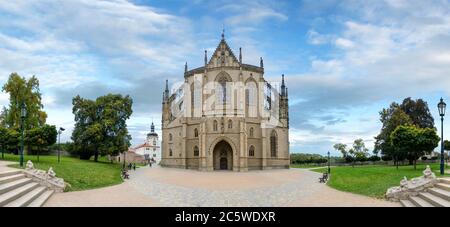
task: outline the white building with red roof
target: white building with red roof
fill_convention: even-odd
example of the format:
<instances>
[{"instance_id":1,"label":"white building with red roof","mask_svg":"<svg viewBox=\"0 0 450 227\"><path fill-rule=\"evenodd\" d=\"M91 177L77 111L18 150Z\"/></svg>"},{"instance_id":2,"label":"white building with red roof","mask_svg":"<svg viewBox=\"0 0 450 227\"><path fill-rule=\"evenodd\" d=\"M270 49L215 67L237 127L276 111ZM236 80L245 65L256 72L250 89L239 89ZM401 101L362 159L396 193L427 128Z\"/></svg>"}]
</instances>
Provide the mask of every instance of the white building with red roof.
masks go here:
<instances>
[{"instance_id":1,"label":"white building with red roof","mask_svg":"<svg viewBox=\"0 0 450 227\"><path fill-rule=\"evenodd\" d=\"M152 121L151 128L151 132L147 134L147 136L145 142L133 148L133 151L137 154L145 156L146 161L147 160L154 160L157 165L161 160L161 152L158 135L155 131L155 127Z\"/></svg>"}]
</instances>

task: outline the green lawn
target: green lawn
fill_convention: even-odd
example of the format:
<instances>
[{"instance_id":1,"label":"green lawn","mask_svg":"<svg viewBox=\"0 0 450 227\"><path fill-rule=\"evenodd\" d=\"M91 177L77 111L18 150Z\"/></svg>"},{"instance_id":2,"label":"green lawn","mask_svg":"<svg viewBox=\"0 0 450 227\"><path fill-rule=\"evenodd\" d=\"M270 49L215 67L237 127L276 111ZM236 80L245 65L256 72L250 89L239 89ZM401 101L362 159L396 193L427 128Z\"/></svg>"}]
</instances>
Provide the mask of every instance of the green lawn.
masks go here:
<instances>
[{"instance_id":1,"label":"green lawn","mask_svg":"<svg viewBox=\"0 0 450 227\"><path fill-rule=\"evenodd\" d=\"M395 166L355 166L353 169L351 166L339 167L331 167L331 177L327 184L331 187L340 190L364 195L379 198L383 198L385 193L389 187L398 186L401 179L405 176L409 179L423 175L422 172L426 167L425 163L417 166L417 170L414 170L413 166L400 166L398 171ZM429 164L431 168L435 173L438 178L439 176L439 164ZM314 172L324 172L328 170L326 169L315 169Z\"/></svg>"},{"instance_id":2,"label":"green lawn","mask_svg":"<svg viewBox=\"0 0 450 227\"><path fill-rule=\"evenodd\" d=\"M29 159L34 163L35 168L46 170L51 166L54 170L57 176L62 178L71 186L66 188L66 191L77 191L109 186L121 183L123 181L120 175L121 165L116 163L112 164L104 158L101 158L98 163L91 160L81 160L77 158L63 156L59 165L57 161L57 156L40 156L40 160L38 163L36 156L24 155L24 167ZM12 161L19 161L19 155L5 154L5 160ZM19 168L19 163L11 165L11 167Z\"/></svg>"}]
</instances>

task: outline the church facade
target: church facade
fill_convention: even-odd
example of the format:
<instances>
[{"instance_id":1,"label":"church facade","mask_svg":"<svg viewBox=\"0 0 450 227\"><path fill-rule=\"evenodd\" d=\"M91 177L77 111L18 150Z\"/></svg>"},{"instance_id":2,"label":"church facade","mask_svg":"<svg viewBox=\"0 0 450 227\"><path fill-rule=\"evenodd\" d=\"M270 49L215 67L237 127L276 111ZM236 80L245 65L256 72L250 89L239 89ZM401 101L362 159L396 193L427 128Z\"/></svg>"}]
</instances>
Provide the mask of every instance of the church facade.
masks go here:
<instances>
[{"instance_id":1,"label":"church facade","mask_svg":"<svg viewBox=\"0 0 450 227\"><path fill-rule=\"evenodd\" d=\"M242 51L240 47L238 59L234 54L222 33L222 39L214 52L209 59L205 50L204 66L190 70L185 64L184 82L174 85L170 90L167 79L162 102L162 155L161 166L200 170L204 171L225 170L239 171L258 170L281 168L289 168L290 161L289 146L289 128L288 93L283 74L281 84L275 84L267 82L264 77L264 66L262 57L259 66L250 65L242 63Z\"/></svg>"}]
</instances>

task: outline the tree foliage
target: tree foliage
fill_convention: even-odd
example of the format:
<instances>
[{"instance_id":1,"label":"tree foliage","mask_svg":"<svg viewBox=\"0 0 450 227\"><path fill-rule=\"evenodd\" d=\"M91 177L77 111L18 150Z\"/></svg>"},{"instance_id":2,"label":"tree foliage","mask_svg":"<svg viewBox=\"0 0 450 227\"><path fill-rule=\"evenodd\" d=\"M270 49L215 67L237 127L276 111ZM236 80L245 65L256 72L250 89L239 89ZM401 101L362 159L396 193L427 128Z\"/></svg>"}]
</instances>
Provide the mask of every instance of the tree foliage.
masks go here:
<instances>
[{"instance_id":1,"label":"tree foliage","mask_svg":"<svg viewBox=\"0 0 450 227\"><path fill-rule=\"evenodd\" d=\"M126 122L130 117L132 113L132 99L128 96L123 96L119 94L110 94L99 97L95 100L84 99L79 96L73 97L73 113L75 117L75 127L72 134L72 139L76 148L79 152L81 159L88 159L94 155L94 160L98 161L98 155L117 155L122 152L127 150L130 145L131 137L128 133Z\"/></svg>"},{"instance_id":2,"label":"tree foliage","mask_svg":"<svg viewBox=\"0 0 450 227\"><path fill-rule=\"evenodd\" d=\"M19 133L16 131L12 129L9 129L4 127L0 127L0 147L2 155L2 160L4 157L4 153L5 151L10 149L11 148L17 148L19 141Z\"/></svg>"},{"instance_id":3,"label":"tree foliage","mask_svg":"<svg viewBox=\"0 0 450 227\"><path fill-rule=\"evenodd\" d=\"M381 131L375 138L374 153L380 153L384 156L391 156L394 160L396 160L393 156L395 152L396 158L407 158L399 155L400 154L392 144L390 135L398 126L405 125L414 125L419 128L429 128L434 129L434 120L429 110L427 103L421 99L414 100L410 98L405 98L401 104L393 102L389 107L384 109L379 112L382 125Z\"/></svg>"},{"instance_id":4,"label":"tree foliage","mask_svg":"<svg viewBox=\"0 0 450 227\"><path fill-rule=\"evenodd\" d=\"M419 128L414 125L404 125L402 126L398 126L391 135L391 143L395 148L394 157L402 157L406 156L414 163L414 167L416 170L416 162L418 158L426 154L430 154L434 148L438 146L439 141L439 137L434 129L428 128Z\"/></svg>"},{"instance_id":5,"label":"tree foliage","mask_svg":"<svg viewBox=\"0 0 450 227\"><path fill-rule=\"evenodd\" d=\"M342 153L344 159L348 162L352 162L352 166L354 166L354 162L357 161L366 161L369 154L368 155L368 150L365 146L363 139L356 139L353 144L351 148L348 149L346 144L340 143L335 144L333 147L336 150Z\"/></svg>"},{"instance_id":6,"label":"tree foliage","mask_svg":"<svg viewBox=\"0 0 450 227\"><path fill-rule=\"evenodd\" d=\"M20 128L20 115L22 102L24 103L27 111L27 115L24 122L25 129L30 129L44 125L46 121L47 115L42 109L43 108L41 95L39 87L39 80L34 76L28 79L22 77L16 73L12 73L2 88L2 91L9 94L9 107L3 109L1 115L0 113L1 124L9 128L13 128L17 129Z\"/></svg>"},{"instance_id":7,"label":"tree foliage","mask_svg":"<svg viewBox=\"0 0 450 227\"><path fill-rule=\"evenodd\" d=\"M39 155L41 152L43 148L47 148L52 145L56 143L57 135L57 133L56 126L46 124L41 127L39 127L33 128L27 131L25 135L26 135L25 140L27 145L33 147L37 147L37 157L39 161Z\"/></svg>"},{"instance_id":8,"label":"tree foliage","mask_svg":"<svg viewBox=\"0 0 450 227\"><path fill-rule=\"evenodd\" d=\"M445 140L444 143L444 150L449 151L450 151L450 141L449 140Z\"/></svg>"}]
</instances>

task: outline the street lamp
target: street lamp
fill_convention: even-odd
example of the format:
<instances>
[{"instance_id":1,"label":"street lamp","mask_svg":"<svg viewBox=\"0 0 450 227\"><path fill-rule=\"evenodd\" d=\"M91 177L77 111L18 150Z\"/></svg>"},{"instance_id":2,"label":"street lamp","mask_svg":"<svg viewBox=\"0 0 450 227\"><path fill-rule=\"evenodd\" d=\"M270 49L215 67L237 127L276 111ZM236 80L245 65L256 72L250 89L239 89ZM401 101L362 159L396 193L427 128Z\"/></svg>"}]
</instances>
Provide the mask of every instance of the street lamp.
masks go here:
<instances>
[{"instance_id":1,"label":"street lamp","mask_svg":"<svg viewBox=\"0 0 450 227\"><path fill-rule=\"evenodd\" d=\"M331 171L330 170L330 152L329 151L327 152L328 156L328 173L329 175Z\"/></svg>"},{"instance_id":2,"label":"street lamp","mask_svg":"<svg viewBox=\"0 0 450 227\"><path fill-rule=\"evenodd\" d=\"M58 131L58 163L60 163L60 137L62 133L65 129L61 127L60 127Z\"/></svg>"},{"instance_id":3,"label":"street lamp","mask_svg":"<svg viewBox=\"0 0 450 227\"><path fill-rule=\"evenodd\" d=\"M444 147L443 130L443 123L445 114L446 104L443 100L442 96L440 100L440 101L437 106L438 106L439 114L441 118L441 157L440 170L440 174L443 175L444 173Z\"/></svg>"},{"instance_id":4,"label":"street lamp","mask_svg":"<svg viewBox=\"0 0 450 227\"><path fill-rule=\"evenodd\" d=\"M27 111L26 108L25 103L22 102L21 107L20 115L21 123L21 140L20 157L20 167L23 167L24 157L23 155L24 151L24 121L27 115Z\"/></svg>"}]
</instances>

